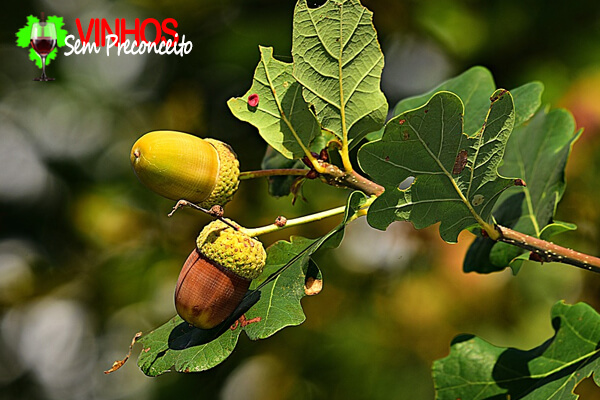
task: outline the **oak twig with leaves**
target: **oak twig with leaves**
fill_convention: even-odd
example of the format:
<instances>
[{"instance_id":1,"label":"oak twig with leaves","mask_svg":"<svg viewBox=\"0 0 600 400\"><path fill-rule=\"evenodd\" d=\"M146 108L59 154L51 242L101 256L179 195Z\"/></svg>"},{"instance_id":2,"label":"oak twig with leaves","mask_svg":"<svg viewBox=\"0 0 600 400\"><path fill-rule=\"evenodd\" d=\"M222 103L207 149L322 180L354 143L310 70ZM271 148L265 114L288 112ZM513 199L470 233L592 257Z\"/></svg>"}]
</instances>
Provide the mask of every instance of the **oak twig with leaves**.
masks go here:
<instances>
[{"instance_id":1,"label":"oak twig with leaves","mask_svg":"<svg viewBox=\"0 0 600 400\"><path fill-rule=\"evenodd\" d=\"M384 61L370 13L358 0L330 0L313 9L305 0L299 0L294 11L292 63L275 60L272 48L259 46L260 59L249 91L227 102L234 116L255 126L268 146L261 170L242 172L240 180L269 177L269 192L276 195L298 194L302 181L312 179L351 191L345 206L263 227L244 229L252 237L343 213L341 224L323 238L311 239L296 237L275 243L267 251L267 265L261 277L254 282L238 310L219 327L209 331L193 328L177 317L139 339L143 349L137 363L146 374L154 376L173 370L183 372L202 371L221 363L233 350L242 330L252 339L265 339L285 327L302 323L305 318L300 302L304 296L318 293L324 279L310 256L321 248L340 245L346 223L362 216L376 229L385 229L395 221L409 221L419 229L439 222L439 232L443 240L453 244L464 229L477 235L466 256L463 270L487 273L511 267L515 275L526 258L541 262L558 262L600 272L600 259L559 246L547 240L576 226L554 220L555 210L565 190L564 170L572 147L580 135L572 116L565 110L540 109L543 86L537 81L509 90L497 88L489 71L477 66L421 95L398 102L391 117L386 123L388 105L379 85ZM453 341L450 357L434 363L434 378L438 398L482 399L500 395L512 398L575 398L572 390L578 381L594 372L600 339L590 324L600 318L589 306L557 304L552 313L557 335L531 352L497 348L477 338L462 336ZM350 149L360 146L356 159L351 158ZM399 189L409 178L413 181L407 189Z\"/></svg>"}]
</instances>

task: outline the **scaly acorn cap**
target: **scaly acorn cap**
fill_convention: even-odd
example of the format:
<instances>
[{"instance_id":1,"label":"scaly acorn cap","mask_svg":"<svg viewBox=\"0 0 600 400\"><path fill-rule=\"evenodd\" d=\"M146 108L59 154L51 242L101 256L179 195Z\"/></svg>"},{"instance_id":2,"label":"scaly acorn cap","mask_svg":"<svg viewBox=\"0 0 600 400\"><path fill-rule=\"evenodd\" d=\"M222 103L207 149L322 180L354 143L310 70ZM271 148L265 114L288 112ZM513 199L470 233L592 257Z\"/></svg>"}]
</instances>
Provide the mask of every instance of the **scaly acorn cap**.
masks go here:
<instances>
[{"instance_id":1,"label":"scaly acorn cap","mask_svg":"<svg viewBox=\"0 0 600 400\"><path fill-rule=\"evenodd\" d=\"M265 265L266 257L266 252L261 242L256 239L251 237L240 231L234 229L220 220L216 220L206 225L197 238L197 247L199 251L203 256L243 278L250 280L257 278L262 272Z\"/></svg>"},{"instance_id":2,"label":"scaly acorn cap","mask_svg":"<svg viewBox=\"0 0 600 400\"><path fill-rule=\"evenodd\" d=\"M224 205L229 202L237 190L239 185L239 162L236 154L228 144L215 139L205 139L205 141L211 144L217 150L219 161L219 168L215 186L208 198L199 204L202 207L209 208L215 205Z\"/></svg>"},{"instance_id":3,"label":"scaly acorn cap","mask_svg":"<svg viewBox=\"0 0 600 400\"><path fill-rule=\"evenodd\" d=\"M183 199L196 203L205 208L209 208L216 204L225 205L233 196L238 187L239 163L236 156L231 147L224 143L214 139L202 139L196 136L182 132L172 131L153 131L144 135L136 141L131 150L130 158L134 171L142 183L160 195L173 200Z\"/></svg>"}]
</instances>

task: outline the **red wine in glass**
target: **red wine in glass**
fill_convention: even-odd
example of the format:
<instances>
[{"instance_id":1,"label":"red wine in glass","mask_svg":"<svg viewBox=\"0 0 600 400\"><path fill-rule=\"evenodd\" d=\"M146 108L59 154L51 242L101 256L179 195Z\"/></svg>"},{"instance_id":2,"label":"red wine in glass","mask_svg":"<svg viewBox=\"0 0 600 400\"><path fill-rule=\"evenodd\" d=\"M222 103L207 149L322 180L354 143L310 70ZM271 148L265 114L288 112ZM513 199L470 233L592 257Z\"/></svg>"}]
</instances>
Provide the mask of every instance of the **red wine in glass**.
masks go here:
<instances>
[{"instance_id":1,"label":"red wine in glass","mask_svg":"<svg viewBox=\"0 0 600 400\"><path fill-rule=\"evenodd\" d=\"M54 79L47 76L45 72L46 62L46 58L56 45L56 38L57 40L56 29L54 23L41 21L34 23L31 29L30 43L35 51L41 59L42 65L42 73L41 77L33 79L36 81L53 81Z\"/></svg>"},{"instance_id":2,"label":"red wine in glass","mask_svg":"<svg viewBox=\"0 0 600 400\"><path fill-rule=\"evenodd\" d=\"M56 44L56 39L49 37L37 37L31 40L31 44L34 50L41 56L47 56L54 48Z\"/></svg>"}]
</instances>

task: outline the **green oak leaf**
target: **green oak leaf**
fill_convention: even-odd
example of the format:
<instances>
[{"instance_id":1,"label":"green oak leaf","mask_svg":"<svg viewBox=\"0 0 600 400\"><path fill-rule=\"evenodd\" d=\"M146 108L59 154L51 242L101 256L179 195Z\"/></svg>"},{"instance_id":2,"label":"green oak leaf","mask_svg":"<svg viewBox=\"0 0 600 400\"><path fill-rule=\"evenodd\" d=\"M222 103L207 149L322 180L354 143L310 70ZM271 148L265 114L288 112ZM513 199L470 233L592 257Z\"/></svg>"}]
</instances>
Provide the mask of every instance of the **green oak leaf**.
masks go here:
<instances>
[{"instance_id":1,"label":"green oak leaf","mask_svg":"<svg viewBox=\"0 0 600 400\"><path fill-rule=\"evenodd\" d=\"M497 89L492 75L490 71L484 67L479 66L475 66L459 75L444 82L428 92L424 94L401 100L394 108L394 116L399 115L409 110L423 106L436 93L442 91L448 91L454 93L462 99L464 106L464 132L470 135L481 129L489 107L489 95Z\"/></svg>"},{"instance_id":2,"label":"green oak leaf","mask_svg":"<svg viewBox=\"0 0 600 400\"><path fill-rule=\"evenodd\" d=\"M230 99L227 103L234 116L255 126L265 141L289 160L303 157L313 139L320 134L320 127L315 117L302 97L302 88L292 75L292 64L282 62L273 58L273 48L259 46L261 58L255 72L252 86L244 96ZM248 102L249 95L258 95L258 104L253 107Z\"/></svg>"},{"instance_id":3,"label":"green oak leaf","mask_svg":"<svg viewBox=\"0 0 600 400\"><path fill-rule=\"evenodd\" d=\"M271 275L290 261L290 255L295 255L304 250L303 256L290 265L286 270L261 290L266 296L245 314L248 319L260 318L260 321L247 325L244 329L251 340L267 338L285 327L299 325L306 319L300 301L305 295L305 283L308 279L322 281L321 273L310 257L319 247L315 245L316 240L292 236L289 241L280 241L274 244L269 250L267 264L263 278L253 281L251 289L255 288Z\"/></svg>"},{"instance_id":4,"label":"green oak leaf","mask_svg":"<svg viewBox=\"0 0 600 400\"><path fill-rule=\"evenodd\" d=\"M290 242L280 241L269 247L265 272L251 284L251 289L260 285L281 267L286 266L286 270L266 285L260 292L267 294L262 296L260 301L245 314L250 319L260 317L261 321L247 325L245 329L249 337L254 340L267 338L287 326L299 325L306 319L299 301L306 295L305 288L305 283L309 279L322 281L321 273L310 257L321 248L333 248L338 247L342 240L345 226L357 210L364 204L366 197L362 192L355 191L349 196L343 221L333 230L321 238L312 240L300 237L292 237ZM292 263L288 265L294 255L299 257Z\"/></svg>"},{"instance_id":5,"label":"green oak leaf","mask_svg":"<svg viewBox=\"0 0 600 400\"><path fill-rule=\"evenodd\" d=\"M457 76L446 81L424 94L403 99L395 106L393 115L396 116L409 110L423 106L435 93L442 91L449 91L459 96L463 102L465 110L464 115L464 132L470 135L479 130L484 122L489 105L489 96L496 88L491 72L484 67L475 66ZM515 128L530 119L541 105L541 95L543 91L543 85L539 82L531 82L511 90L515 106ZM366 136L368 140L375 140L380 139L383 133L383 128Z\"/></svg>"},{"instance_id":6,"label":"green oak leaf","mask_svg":"<svg viewBox=\"0 0 600 400\"><path fill-rule=\"evenodd\" d=\"M206 343L193 346L177 345L172 343L181 338L189 340L193 343L194 337L192 329L179 316L175 316L170 321L151 332L142 336L139 340L143 347L138 360L138 366L147 376L157 376L169 371L186 372L200 372L211 368L221 363L231 354L234 349L241 331L239 329L233 330L229 329L215 340Z\"/></svg>"},{"instance_id":7,"label":"green oak leaf","mask_svg":"<svg viewBox=\"0 0 600 400\"><path fill-rule=\"evenodd\" d=\"M488 222L493 207L502 191L514 184L513 180L500 177L497 171L503 156L505 147L514 124L514 106L510 92L500 89L493 93L488 114L481 130L475 135L470 137L463 133L463 104L458 96L449 92L440 92L434 95L425 106L399 115L387 122L382 140L367 143L359 150L358 159L362 169L378 183L385 187L385 192L370 206L367 218L370 225L379 229L385 229L396 220L410 220L418 230L440 221L440 235L446 242L456 242L459 234L463 229L476 225L481 221ZM399 185L410 176L416 179L408 189L400 190Z\"/></svg>"},{"instance_id":8,"label":"green oak leaf","mask_svg":"<svg viewBox=\"0 0 600 400\"><path fill-rule=\"evenodd\" d=\"M507 144L503 164L498 171L504 176L520 176L525 182L527 187L513 187L502 194L495 207L493 214L497 223L523 233L546 240L559 233L577 228L572 224L553 221L557 205L565 190L566 184L564 172L572 147L581 134L581 130L577 131L573 116L567 110L557 109L551 110L540 110L529 123L514 130ZM464 270L468 272L472 271L487 273L501 270L508 266L512 268L514 273L518 272L524 260L528 259L528 252L517 247L502 243L496 243L487 238L478 237L470 247L464 261Z\"/></svg>"},{"instance_id":9,"label":"green oak leaf","mask_svg":"<svg viewBox=\"0 0 600 400\"><path fill-rule=\"evenodd\" d=\"M252 282L247 298L260 291L259 301L251 300L246 309L242 311L247 320L257 319L245 326L240 325L232 326L236 319L231 317L219 326L209 330L195 328L184 322L179 316L175 316L165 324L151 332L142 336L139 340L143 347L138 360L138 366L147 376L157 376L169 371L186 372L199 372L212 368L222 362L233 352L242 329L253 340L264 339L289 326L299 325L306 319L299 301L306 295L305 285L315 280L322 281L321 272L311 259L311 255L321 248L333 248L339 245L343 237L345 225L366 200L366 196L360 192L354 192L349 196L343 221L333 230L319 239L310 239L299 237L292 237L291 241L278 241L267 249L267 258L265 268L261 277Z\"/></svg>"},{"instance_id":10,"label":"green oak leaf","mask_svg":"<svg viewBox=\"0 0 600 400\"><path fill-rule=\"evenodd\" d=\"M530 120L535 114L541 106L541 98L544 88L543 83L535 81L523 85L509 91L513 97L515 108L515 128Z\"/></svg>"},{"instance_id":11,"label":"green oak leaf","mask_svg":"<svg viewBox=\"0 0 600 400\"><path fill-rule=\"evenodd\" d=\"M593 374L595 383L600 385L600 378L597 372L600 367L600 315L584 302L572 306L559 302L553 306L551 314L555 335L543 344L528 351L498 347L472 335L463 335L454 339L449 357L434 362L433 375L436 392L436 399L443 400L468 399L472 400L489 399L554 400L573 400L580 397L572 392L580 381Z\"/></svg>"},{"instance_id":12,"label":"green oak leaf","mask_svg":"<svg viewBox=\"0 0 600 400\"><path fill-rule=\"evenodd\" d=\"M292 53L294 61L293 74L304 88L303 95L307 102L314 106L317 117L324 129L331 132L341 139L347 138L356 143L366 134L380 128L385 121L388 107L386 98L380 88L381 76L384 60L372 21L372 12L362 6L358 0L330 0L318 8L310 8L305 0L299 0L294 11Z\"/></svg>"}]
</instances>

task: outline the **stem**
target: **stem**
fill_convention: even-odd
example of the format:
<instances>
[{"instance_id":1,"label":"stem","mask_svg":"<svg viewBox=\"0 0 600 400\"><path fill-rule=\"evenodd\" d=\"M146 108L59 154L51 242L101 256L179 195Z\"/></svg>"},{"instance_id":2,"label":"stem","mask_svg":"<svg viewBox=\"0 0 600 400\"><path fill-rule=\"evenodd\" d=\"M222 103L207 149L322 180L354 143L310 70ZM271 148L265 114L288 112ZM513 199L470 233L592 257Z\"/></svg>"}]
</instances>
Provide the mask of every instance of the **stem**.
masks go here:
<instances>
[{"instance_id":1,"label":"stem","mask_svg":"<svg viewBox=\"0 0 600 400\"><path fill-rule=\"evenodd\" d=\"M258 178L276 176L304 176L310 171L306 169L269 169L267 170L263 170L249 171L241 172L238 178L240 180L244 180Z\"/></svg>"},{"instance_id":2,"label":"stem","mask_svg":"<svg viewBox=\"0 0 600 400\"><path fill-rule=\"evenodd\" d=\"M345 46L340 46L340 51L338 65L340 100L340 116L342 127L342 148L340 152L344 169L346 173L351 173L353 170L349 155L349 146L348 129L346 125L345 104L343 81L342 76L343 76L342 53ZM343 43L343 36L341 30L341 23L340 25L340 43Z\"/></svg>"},{"instance_id":3,"label":"stem","mask_svg":"<svg viewBox=\"0 0 600 400\"><path fill-rule=\"evenodd\" d=\"M241 230L248 235L253 237L274 232L291 227L321 220L328 217L344 213L346 209L346 206L341 206L336 208L309 215L293 219L287 220L286 224L282 226L275 224L267 225L262 227L252 228L242 228Z\"/></svg>"},{"instance_id":4,"label":"stem","mask_svg":"<svg viewBox=\"0 0 600 400\"><path fill-rule=\"evenodd\" d=\"M595 272L600 273L600 258L581 253L555 244L544 240L527 235L496 224L496 230L500 236L497 240L503 242L531 251L539 255L544 262L558 262L571 265Z\"/></svg>"},{"instance_id":5,"label":"stem","mask_svg":"<svg viewBox=\"0 0 600 400\"><path fill-rule=\"evenodd\" d=\"M187 200L181 199L176 204L168 215L170 217L179 209L183 207L190 207L196 210L200 211L217 219L230 226L235 230L240 230L240 227L234 224L228 220L223 217L223 208L219 205L215 205L210 209L206 209L199 206Z\"/></svg>"},{"instance_id":6,"label":"stem","mask_svg":"<svg viewBox=\"0 0 600 400\"><path fill-rule=\"evenodd\" d=\"M384 187L362 176L355 171L343 171L333 164L323 163L325 171L322 175L322 179L327 183L333 186L339 187L343 187L362 191L364 193L370 196L379 196L385 191Z\"/></svg>"},{"instance_id":7,"label":"stem","mask_svg":"<svg viewBox=\"0 0 600 400\"><path fill-rule=\"evenodd\" d=\"M46 56L42 56L41 58L42 62L42 79L46 79L47 77L45 72L46 60Z\"/></svg>"},{"instance_id":8,"label":"stem","mask_svg":"<svg viewBox=\"0 0 600 400\"><path fill-rule=\"evenodd\" d=\"M341 157L343 165L345 172L349 173L353 173L353 168L350 159L349 152L349 148L347 136L346 134L344 137L342 148L340 152Z\"/></svg>"}]
</instances>

